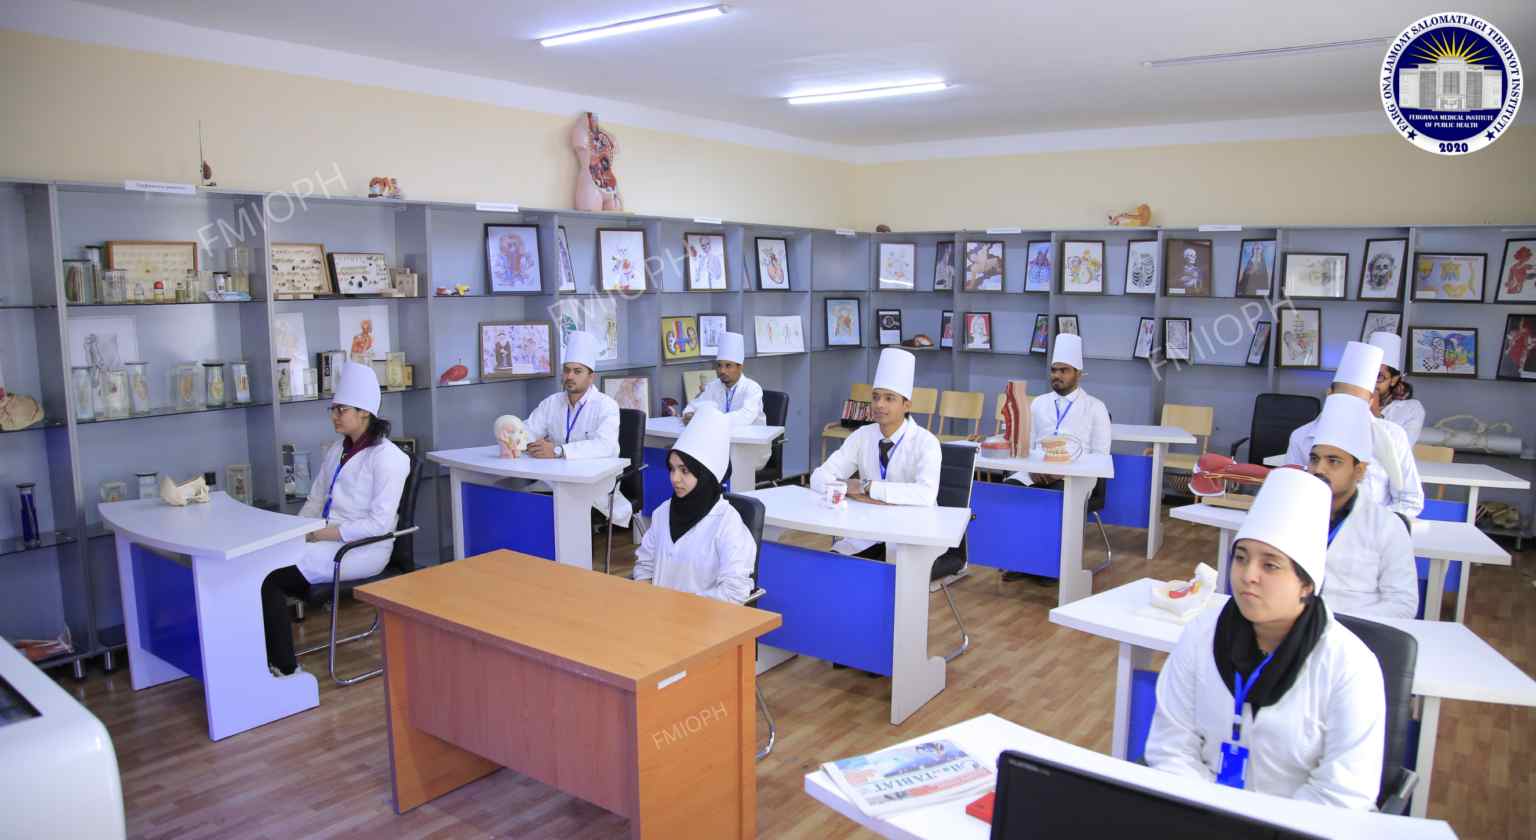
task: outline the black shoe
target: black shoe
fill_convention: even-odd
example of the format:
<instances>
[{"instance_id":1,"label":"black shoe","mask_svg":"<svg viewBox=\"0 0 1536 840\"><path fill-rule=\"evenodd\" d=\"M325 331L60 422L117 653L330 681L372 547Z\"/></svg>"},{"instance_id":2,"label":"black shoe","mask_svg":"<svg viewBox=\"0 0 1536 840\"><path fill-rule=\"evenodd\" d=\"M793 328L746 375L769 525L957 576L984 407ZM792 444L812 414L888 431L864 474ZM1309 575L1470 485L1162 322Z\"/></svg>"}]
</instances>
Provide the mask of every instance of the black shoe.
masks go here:
<instances>
[{"instance_id":1,"label":"black shoe","mask_svg":"<svg viewBox=\"0 0 1536 840\"><path fill-rule=\"evenodd\" d=\"M1051 577L1035 575L1027 573L1010 571L1004 571L1001 578L1003 582L1013 582L1023 580L1032 580L1038 585L1045 587L1053 586L1057 583L1057 579Z\"/></svg>"},{"instance_id":2,"label":"black shoe","mask_svg":"<svg viewBox=\"0 0 1536 840\"><path fill-rule=\"evenodd\" d=\"M1008 571L1004 571L1002 574L1002 581L1007 582L1012 582L1024 579L1029 576L1022 572Z\"/></svg>"}]
</instances>

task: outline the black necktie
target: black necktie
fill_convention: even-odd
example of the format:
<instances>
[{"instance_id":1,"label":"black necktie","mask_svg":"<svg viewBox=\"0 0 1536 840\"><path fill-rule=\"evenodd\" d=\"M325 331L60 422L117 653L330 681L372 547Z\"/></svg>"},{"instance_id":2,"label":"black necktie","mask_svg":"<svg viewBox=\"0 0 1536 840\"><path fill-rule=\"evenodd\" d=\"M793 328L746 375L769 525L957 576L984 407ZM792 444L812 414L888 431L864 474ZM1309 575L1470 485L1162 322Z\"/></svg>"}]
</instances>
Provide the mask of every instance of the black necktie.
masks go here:
<instances>
[{"instance_id":1,"label":"black necktie","mask_svg":"<svg viewBox=\"0 0 1536 840\"><path fill-rule=\"evenodd\" d=\"M884 469L888 468L891 453L895 445L892 441L882 439L879 443L879 457L881 468Z\"/></svg>"}]
</instances>

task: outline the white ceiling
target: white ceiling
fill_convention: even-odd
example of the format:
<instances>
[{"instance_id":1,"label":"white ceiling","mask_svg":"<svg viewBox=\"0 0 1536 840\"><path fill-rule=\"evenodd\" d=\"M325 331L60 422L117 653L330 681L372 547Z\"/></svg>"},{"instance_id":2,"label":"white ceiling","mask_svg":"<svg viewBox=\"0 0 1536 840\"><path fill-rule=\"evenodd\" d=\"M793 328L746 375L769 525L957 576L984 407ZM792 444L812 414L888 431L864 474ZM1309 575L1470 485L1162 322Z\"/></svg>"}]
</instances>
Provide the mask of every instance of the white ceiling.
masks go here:
<instances>
[{"instance_id":1,"label":"white ceiling","mask_svg":"<svg viewBox=\"0 0 1536 840\"><path fill-rule=\"evenodd\" d=\"M710 0L326 0L90 0L95 4L196 26L286 41L624 102L763 129L813 141L860 146L1104 128L1372 111L1380 108L1374 82L1385 48L1365 47L1311 55L1153 70L1142 67L1143 60L1395 35L1419 16L1445 10L1482 15L1512 38L1526 63L1536 63L1536 3L1531 0L1289 0L1283 3L1235 3L1230 0L1104 0L1088 3L962 0L945 8L931 0L736 0L729 15L711 21L558 48L541 48L536 37L700 5ZM793 107L780 98L805 89L864 86L936 75L957 85L946 92L880 101Z\"/></svg>"}]
</instances>

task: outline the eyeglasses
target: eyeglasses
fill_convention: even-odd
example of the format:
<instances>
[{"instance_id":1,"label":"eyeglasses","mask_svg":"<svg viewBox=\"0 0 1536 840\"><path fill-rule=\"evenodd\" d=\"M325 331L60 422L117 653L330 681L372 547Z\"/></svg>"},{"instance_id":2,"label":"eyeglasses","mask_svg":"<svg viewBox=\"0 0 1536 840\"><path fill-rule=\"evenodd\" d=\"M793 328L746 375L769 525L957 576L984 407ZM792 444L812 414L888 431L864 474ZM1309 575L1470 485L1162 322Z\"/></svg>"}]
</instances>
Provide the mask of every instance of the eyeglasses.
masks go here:
<instances>
[{"instance_id":1,"label":"eyeglasses","mask_svg":"<svg viewBox=\"0 0 1536 840\"><path fill-rule=\"evenodd\" d=\"M329 411L332 415L343 413L350 410L355 410L353 407L340 404L334 404L329 407Z\"/></svg>"}]
</instances>

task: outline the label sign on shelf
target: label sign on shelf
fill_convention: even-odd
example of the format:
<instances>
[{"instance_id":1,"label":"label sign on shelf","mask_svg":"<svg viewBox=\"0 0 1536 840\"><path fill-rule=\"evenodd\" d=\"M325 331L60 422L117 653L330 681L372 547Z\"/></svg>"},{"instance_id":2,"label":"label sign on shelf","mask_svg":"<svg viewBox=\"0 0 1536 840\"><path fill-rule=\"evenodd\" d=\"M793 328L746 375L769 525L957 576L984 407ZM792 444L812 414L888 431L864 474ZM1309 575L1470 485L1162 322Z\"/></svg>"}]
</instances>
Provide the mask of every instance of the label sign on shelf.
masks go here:
<instances>
[{"instance_id":1,"label":"label sign on shelf","mask_svg":"<svg viewBox=\"0 0 1536 840\"><path fill-rule=\"evenodd\" d=\"M705 217L695 217L693 221L700 224L719 225L723 224L723 220L719 218Z\"/></svg>"},{"instance_id":2,"label":"label sign on shelf","mask_svg":"<svg viewBox=\"0 0 1536 840\"><path fill-rule=\"evenodd\" d=\"M124 180L124 187L125 191L133 191L185 195L196 195L196 185L183 183L131 180Z\"/></svg>"},{"instance_id":3,"label":"label sign on shelf","mask_svg":"<svg viewBox=\"0 0 1536 840\"><path fill-rule=\"evenodd\" d=\"M520 212L519 204L513 203L490 202L476 202L475 207L476 211L487 212L516 213Z\"/></svg>"},{"instance_id":4,"label":"label sign on shelf","mask_svg":"<svg viewBox=\"0 0 1536 840\"><path fill-rule=\"evenodd\" d=\"M835 234L839 236L852 237L856 235L856 231L849 229L835 229Z\"/></svg>"},{"instance_id":5,"label":"label sign on shelf","mask_svg":"<svg viewBox=\"0 0 1536 840\"><path fill-rule=\"evenodd\" d=\"M991 235L1014 235L1022 233L1022 228L1014 227L1006 228L990 228L986 229L986 234Z\"/></svg>"},{"instance_id":6,"label":"label sign on shelf","mask_svg":"<svg viewBox=\"0 0 1536 840\"><path fill-rule=\"evenodd\" d=\"M1208 224L1197 227L1200 232L1235 232L1243 230L1242 225L1220 224Z\"/></svg>"}]
</instances>

